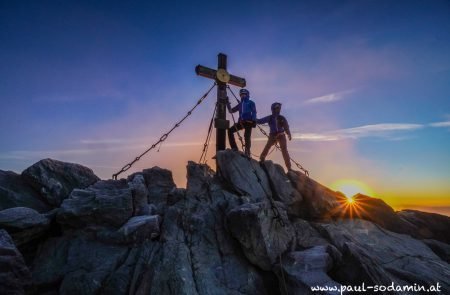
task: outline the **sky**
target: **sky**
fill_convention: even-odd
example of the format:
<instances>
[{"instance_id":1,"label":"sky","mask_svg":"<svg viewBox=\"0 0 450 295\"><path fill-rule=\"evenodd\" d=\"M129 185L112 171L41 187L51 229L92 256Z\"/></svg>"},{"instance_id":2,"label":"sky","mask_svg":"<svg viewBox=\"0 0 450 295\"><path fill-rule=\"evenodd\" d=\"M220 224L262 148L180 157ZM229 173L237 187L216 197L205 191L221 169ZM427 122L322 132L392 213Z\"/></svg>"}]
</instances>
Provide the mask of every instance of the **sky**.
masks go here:
<instances>
[{"instance_id":1,"label":"sky","mask_svg":"<svg viewBox=\"0 0 450 295\"><path fill-rule=\"evenodd\" d=\"M226 1L0 1L0 169L20 172L41 159L50 158L87 165L100 177L106 179L153 144L179 120L212 85L213 81L196 75L193 68L199 64L216 69L218 52L228 54L228 72L245 78L260 117L270 114L270 104L276 100L282 103L282 114L288 119L293 137L288 146L291 156L309 170L312 178L328 186L347 180L363 183L375 197L381 198L397 210L410 208L450 215L450 2L445 0L421 1ZM170 169L178 186L185 187L187 161L199 161L216 98L215 89L184 123L172 133L159 149L146 155L122 176L154 166ZM264 136L254 128L252 153L259 155L265 143ZM214 167L213 157L215 145L213 136L208 155L208 164ZM281 154L275 151L267 158L283 165Z\"/></svg>"}]
</instances>

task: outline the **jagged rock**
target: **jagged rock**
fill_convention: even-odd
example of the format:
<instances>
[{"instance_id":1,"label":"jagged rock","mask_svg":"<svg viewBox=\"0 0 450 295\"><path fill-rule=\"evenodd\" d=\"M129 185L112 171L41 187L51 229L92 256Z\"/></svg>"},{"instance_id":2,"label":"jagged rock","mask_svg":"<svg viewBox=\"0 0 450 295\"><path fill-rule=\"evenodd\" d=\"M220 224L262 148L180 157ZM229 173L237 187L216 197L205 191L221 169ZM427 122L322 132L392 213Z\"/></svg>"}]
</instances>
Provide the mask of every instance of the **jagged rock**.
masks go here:
<instances>
[{"instance_id":1,"label":"jagged rock","mask_svg":"<svg viewBox=\"0 0 450 295\"><path fill-rule=\"evenodd\" d=\"M415 234L418 237L428 239L433 239L441 241L450 244L450 217L438 214L418 211L416 210L404 210L397 213L403 219L417 227Z\"/></svg>"},{"instance_id":2,"label":"jagged rock","mask_svg":"<svg viewBox=\"0 0 450 295\"><path fill-rule=\"evenodd\" d=\"M42 236L50 226L50 220L33 209L24 207L14 207L16 208L11 208L0 211L0 227L8 231L17 246L22 245Z\"/></svg>"},{"instance_id":3,"label":"jagged rock","mask_svg":"<svg viewBox=\"0 0 450 295\"><path fill-rule=\"evenodd\" d=\"M145 257L153 257L154 262L149 261L147 265L153 265L143 276L137 289L139 294L268 294L274 288L270 285L273 281L247 262L238 245L229 236L225 228L225 214L230 206L235 206L241 203L241 199L222 190L220 186L213 178L208 167L190 162L188 166L188 186L186 194L188 197L180 200L168 208L162 225L163 233L159 240L164 243L159 247L153 248L152 253L148 253ZM170 274L171 280L166 282L167 274Z\"/></svg>"},{"instance_id":4,"label":"jagged rock","mask_svg":"<svg viewBox=\"0 0 450 295\"><path fill-rule=\"evenodd\" d=\"M37 190L46 201L46 202L55 207L59 207L62 201L69 196L69 195L74 188L78 188L82 189L98 181L99 179L93 172L92 170L79 164L67 163L50 159L44 159L31 166L22 172L22 177L33 187Z\"/></svg>"},{"instance_id":5,"label":"jagged rock","mask_svg":"<svg viewBox=\"0 0 450 295\"><path fill-rule=\"evenodd\" d=\"M295 189L300 193L304 200L300 215L301 216L308 219L325 220L329 220L338 215L342 210L345 200L341 195L333 191L322 185L300 172L291 170L286 174L293 184Z\"/></svg>"},{"instance_id":6,"label":"jagged rock","mask_svg":"<svg viewBox=\"0 0 450 295\"><path fill-rule=\"evenodd\" d=\"M129 187L131 187L132 191L133 200L134 214L132 214L136 216L141 215L150 215L150 210L148 204L148 191L146 187L144 178L142 174L136 174L133 178L131 182L128 183Z\"/></svg>"},{"instance_id":7,"label":"jagged rock","mask_svg":"<svg viewBox=\"0 0 450 295\"><path fill-rule=\"evenodd\" d=\"M296 294L300 295L307 294L319 294L311 291L311 287L319 286L331 290L340 290L340 284L336 282L328 276L327 272L331 270L333 263L332 257L328 254L327 246L317 246L303 251L291 252L284 256L280 272L284 273L278 275L282 281L283 277L287 282L287 294ZM320 294L338 294L335 292L330 291L328 292L320 292Z\"/></svg>"},{"instance_id":8,"label":"jagged rock","mask_svg":"<svg viewBox=\"0 0 450 295\"><path fill-rule=\"evenodd\" d=\"M71 242L74 238L73 236L67 235L63 237L56 237L50 238L40 245L31 268L33 280L33 284L38 294L43 293L46 291L57 290L67 271L66 266L68 253Z\"/></svg>"},{"instance_id":9,"label":"jagged rock","mask_svg":"<svg viewBox=\"0 0 450 295\"><path fill-rule=\"evenodd\" d=\"M450 264L450 245L436 240L429 239L426 239L422 240L433 252L443 260Z\"/></svg>"},{"instance_id":10,"label":"jagged rock","mask_svg":"<svg viewBox=\"0 0 450 295\"><path fill-rule=\"evenodd\" d=\"M335 277L342 282L354 284L362 284L383 285L388 286L393 282L400 285L411 285L415 284L430 285L440 281L444 293L450 292L450 283L448 279L450 275L450 266L433 253L424 243L409 236L388 231L368 221L354 219L338 221L328 224L321 224L317 226L332 244L337 247L342 254L342 262L334 273Z\"/></svg>"},{"instance_id":11,"label":"jagged rock","mask_svg":"<svg viewBox=\"0 0 450 295\"><path fill-rule=\"evenodd\" d=\"M220 151L216 153L219 175L230 185L232 189L240 195L244 195L249 196L252 202L259 202L266 199L267 195L272 196L272 194L267 176L265 173L256 161L245 157L240 153L227 150L228 151Z\"/></svg>"},{"instance_id":12,"label":"jagged rock","mask_svg":"<svg viewBox=\"0 0 450 295\"><path fill-rule=\"evenodd\" d=\"M281 254L290 249L295 241L295 235L293 229L287 221L284 211L279 210L285 224L285 226L281 226L278 220L273 218L274 216L270 207L265 203L255 203L251 204L245 204L231 210L227 216L227 223L232 235L239 241L247 258L254 264L267 271L272 270L272 268Z\"/></svg>"},{"instance_id":13,"label":"jagged rock","mask_svg":"<svg viewBox=\"0 0 450 295\"><path fill-rule=\"evenodd\" d=\"M45 203L37 192L23 180L21 176L13 172L9 171L4 171L0 170L0 210L16 207L26 207L34 209L41 213L50 210L50 206Z\"/></svg>"},{"instance_id":14,"label":"jagged rock","mask_svg":"<svg viewBox=\"0 0 450 295\"><path fill-rule=\"evenodd\" d=\"M31 275L28 268L25 264L24 260L21 254L15 246L11 238L5 230L0 229L0 287L1 293L6 295L13 294L24 294L31 284Z\"/></svg>"},{"instance_id":15,"label":"jagged rock","mask_svg":"<svg viewBox=\"0 0 450 295\"><path fill-rule=\"evenodd\" d=\"M135 242L141 242L145 239L152 239L157 237L160 233L160 225L161 219L159 215L152 216L136 216L131 218L116 232L123 237L121 239L128 243Z\"/></svg>"},{"instance_id":16,"label":"jagged rock","mask_svg":"<svg viewBox=\"0 0 450 295\"><path fill-rule=\"evenodd\" d=\"M80 237L71 241L68 250L65 268L65 274L59 290L60 294L95 294L101 289L103 281L116 269L125 261L130 251L123 247L107 245Z\"/></svg>"},{"instance_id":17,"label":"jagged rock","mask_svg":"<svg viewBox=\"0 0 450 295\"><path fill-rule=\"evenodd\" d=\"M266 161L267 174L256 161L250 161L233 151L222 151L218 153L219 171L218 176L207 166L189 162L187 168L187 189L175 188L170 171L155 167L117 181L100 181L83 189L75 188L61 206L42 216L52 221L52 226L42 238L36 239L35 248L25 259L32 268L33 294L283 294L286 281L289 294L305 291L314 284L358 284L362 282L388 285L392 282L403 284L426 284L440 282L444 293L449 293L448 281L450 266L442 260L446 258L447 245L436 241L418 241L409 236L392 233L371 222L359 220L345 220L339 203L342 196L295 172L288 172L290 183L278 166ZM370 198L359 204L374 205L373 216L363 215L385 226L391 226L394 219L391 209L378 200ZM276 199L275 203L285 226L279 224L271 207L270 196ZM417 228L418 220L413 222L398 214L402 222ZM18 248L21 250L34 241ZM297 196L304 197L300 203ZM392 220L382 220L386 216Z\"/></svg>"},{"instance_id":18,"label":"jagged rock","mask_svg":"<svg viewBox=\"0 0 450 295\"><path fill-rule=\"evenodd\" d=\"M279 165L275 164L271 161L265 161L262 165L263 169L268 176L269 184L275 200L283 202L287 207L288 215L299 216L301 212L303 199L299 192L293 188L291 182L284 172L283 168Z\"/></svg>"},{"instance_id":19,"label":"jagged rock","mask_svg":"<svg viewBox=\"0 0 450 295\"><path fill-rule=\"evenodd\" d=\"M106 181L100 181L86 189L74 189L70 195L62 204L57 216L57 221L64 225L76 228L84 227L90 225L94 225L118 227L122 226L133 214L133 200L131 190L125 181L117 181L110 180Z\"/></svg>"},{"instance_id":20,"label":"jagged rock","mask_svg":"<svg viewBox=\"0 0 450 295\"><path fill-rule=\"evenodd\" d=\"M153 204L161 203L166 202L167 195L172 189L176 187L172 176L172 172L166 169L163 169L159 167L154 167L150 169L145 169L142 173L144 177L146 185L147 185L149 202Z\"/></svg>"},{"instance_id":21,"label":"jagged rock","mask_svg":"<svg viewBox=\"0 0 450 295\"><path fill-rule=\"evenodd\" d=\"M182 188L173 188L169 193L167 196L167 200L166 204L170 206L185 198L186 196L186 190Z\"/></svg>"},{"instance_id":22,"label":"jagged rock","mask_svg":"<svg viewBox=\"0 0 450 295\"><path fill-rule=\"evenodd\" d=\"M188 198L194 196L201 196L207 194L210 190L211 183L213 182L213 178L215 174L214 171L204 164L197 164L193 161L189 161L187 167L187 173L188 177L186 194Z\"/></svg>"},{"instance_id":23,"label":"jagged rock","mask_svg":"<svg viewBox=\"0 0 450 295\"><path fill-rule=\"evenodd\" d=\"M355 217L371 221L383 227L384 228L394 232L408 234L414 236L417 230L416 226L398 216L394 210L381 199L374 198L360 194L358 194L353 197L353 204L343 209L339 216L342 218L350 218Z\"/></svg>"},{"instance_id":24,"label":"jagged rock","mask_svg":"<svg viewBox=\"0 0 450 295\"><path fill-rule=\"evenodd\" d=\"M305 249L317 246L325 245L329 245L329 242L322 237L318 231L305 220L299 219L295 219L292 223L293 228L295 232L296 238L297 247L295 248L301 249Z\"/></svg>"}]
</instances>

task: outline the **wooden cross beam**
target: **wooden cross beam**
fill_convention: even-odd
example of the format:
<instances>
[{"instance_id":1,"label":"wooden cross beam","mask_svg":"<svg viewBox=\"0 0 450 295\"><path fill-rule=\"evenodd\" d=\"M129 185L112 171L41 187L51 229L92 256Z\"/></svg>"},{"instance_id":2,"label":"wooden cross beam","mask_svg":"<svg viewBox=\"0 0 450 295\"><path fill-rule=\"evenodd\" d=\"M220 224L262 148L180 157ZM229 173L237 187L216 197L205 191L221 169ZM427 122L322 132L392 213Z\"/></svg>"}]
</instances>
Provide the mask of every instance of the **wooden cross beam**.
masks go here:
<instances>
[{"instance_id":1,"label":"wooden cross beam","mask_svg":"<svg viewBox=\"0 0 450 295\"><path fill-rule=\"evenodd\" d=\"M227 83L233 85L240 87L246 87L246 79L237 76L231 75L227 72L227 56L221 52L218 56L218 69L216 70L199 65L195 69L196 74L200 76L215 80L217 84L217 109L214 124L216 131L216 151L225 150L226 146L226 132L229 127L229 122L226 118L226 106L227 100L226 87Z\"/></svg>"}]
</instances>

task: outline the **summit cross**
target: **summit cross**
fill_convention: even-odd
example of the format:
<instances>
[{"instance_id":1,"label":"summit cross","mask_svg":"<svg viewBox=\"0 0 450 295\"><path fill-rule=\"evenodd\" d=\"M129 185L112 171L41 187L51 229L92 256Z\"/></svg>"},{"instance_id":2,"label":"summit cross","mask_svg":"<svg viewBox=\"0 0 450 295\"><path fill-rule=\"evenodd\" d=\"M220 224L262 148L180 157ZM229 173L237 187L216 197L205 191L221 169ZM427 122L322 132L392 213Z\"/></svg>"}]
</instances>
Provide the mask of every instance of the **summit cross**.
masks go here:
<instances>
[{"instance_id":1,"label":"summit cross","mask_svg":"<svg viewBox=\"0 0 450 295\"><path fill-rule=\"evenodd\" d=\"M200 76L215 80L217 84L217 107L216 116L214 122L214 126L216 129L216 151L225 150L226 146L226 132L229 127L229 122L226 118L226 108L227 100L226 85L229 84L240 87L246 87L246 79L232 75L227 72L227 56L222 53L218 53L218 65L217 70L212 69L198 64L195 69L196 74Z\"/></svg>"}]
</instances>

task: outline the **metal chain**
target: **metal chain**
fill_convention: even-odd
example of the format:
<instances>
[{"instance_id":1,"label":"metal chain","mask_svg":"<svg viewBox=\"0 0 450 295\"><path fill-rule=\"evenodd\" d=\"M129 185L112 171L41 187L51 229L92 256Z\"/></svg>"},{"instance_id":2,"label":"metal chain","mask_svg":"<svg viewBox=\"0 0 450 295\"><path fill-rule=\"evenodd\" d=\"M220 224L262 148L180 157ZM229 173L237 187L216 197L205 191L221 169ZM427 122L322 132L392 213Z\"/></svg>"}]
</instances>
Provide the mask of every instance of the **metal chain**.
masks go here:
<instances>
[{"instance_id":1,"label":"metal chain","mask_svg":"<svg viewBox=\"0 0 450 295\"><path fill-rule=\"evenodd\" d=\"M167 133L163 134L157 142L151 145L151 147L146 150L141 154L134 159L134 160L122 167L122 169L116 173L112 175L113 180L117 180L117 176L126 171L130 169L135 162L139 161L141 157L142 157L151 150L158 146L158 144L164 142L173 130L180 126L180 125L186 118L190 116L197 106L201 104L208 95L217 84L218 83L214 83L211 87L197 102L187 113L184 117L173 126Z\"/></svg>"},{"instance_id":2,"label":"metal chain","mask_svg":"<svg viewBox=\"0 0 450 295\"><path fill-rule=\"evenodd\" d=\"M217 102L210 122L206 139L204 144L203 149L199 162L201 165L202 163L206 164L207 162L206 158L209 144L211 138L212 132L212 128L216 112L217 108Z\"/></svg>"}]
</instances>

